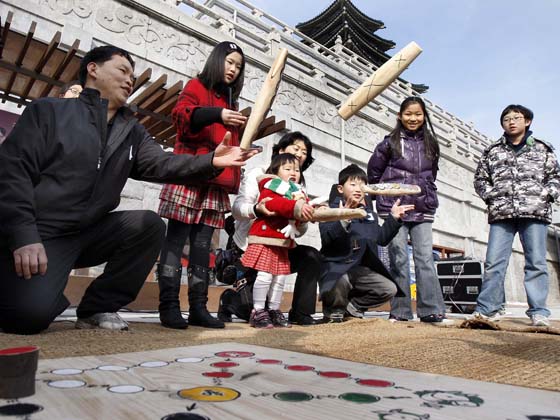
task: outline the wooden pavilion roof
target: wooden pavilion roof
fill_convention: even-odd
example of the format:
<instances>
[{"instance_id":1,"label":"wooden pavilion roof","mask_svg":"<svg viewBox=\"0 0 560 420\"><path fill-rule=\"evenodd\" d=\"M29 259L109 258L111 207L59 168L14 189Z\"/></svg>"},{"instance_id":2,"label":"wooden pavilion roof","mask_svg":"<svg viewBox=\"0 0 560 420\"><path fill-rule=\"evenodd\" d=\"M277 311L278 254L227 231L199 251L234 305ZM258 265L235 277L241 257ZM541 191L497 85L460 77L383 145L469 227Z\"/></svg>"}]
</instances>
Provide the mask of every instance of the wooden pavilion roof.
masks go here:
<instances>
[{"instance_id":1,"label":"wooden pavilion roof","mask_svg":"<svg viewBox=\"0 0 560 420\"><path fill-rule=\"evenodd\" d=\"M9 12L5 20L0 19L0 100L4 102L9 101L24 106L36 99L49 96L57 97L61 87L68 82L77 79L81 57L79 50L80 40L76 39L70 46L61 45L61 32L56 32L48 44L35 38L36 22L32 22L27 32L22 34L11 29L13 13ZM167 74L160 75L156 80L152 80L152 69L148 68L141 74L137 76L130 99L127 105L156 141L166 147L172 147L175 141L176 133L170 115L183 88L183 81L167 86ZM285 121L275 122L275 117L271 116L262 123L257 135L258 139L285 129ZM245 116L250 114L250 107L241 111Z\"/></svg>"},{"instance_id":2,"label":"wooden pavilion roof","mask_svg":"<svg viewBox=\"0 0 560 420\"><path fill-rule=\"evenodd\" d=\"M330 6L317 16L305 22L299 23L296 28L310 38L329 48L335 46L338 38L340 38L342 45L375 65L379 67L391 58L386 52L395 47L395 42L382 38L375 34L377 30L385 28L384 22L373 19L363 13L349 0L334 0ZM421 93L425 92L429 88L422 84L412 84L413 89Z\"/></svg>"}]
</instances>

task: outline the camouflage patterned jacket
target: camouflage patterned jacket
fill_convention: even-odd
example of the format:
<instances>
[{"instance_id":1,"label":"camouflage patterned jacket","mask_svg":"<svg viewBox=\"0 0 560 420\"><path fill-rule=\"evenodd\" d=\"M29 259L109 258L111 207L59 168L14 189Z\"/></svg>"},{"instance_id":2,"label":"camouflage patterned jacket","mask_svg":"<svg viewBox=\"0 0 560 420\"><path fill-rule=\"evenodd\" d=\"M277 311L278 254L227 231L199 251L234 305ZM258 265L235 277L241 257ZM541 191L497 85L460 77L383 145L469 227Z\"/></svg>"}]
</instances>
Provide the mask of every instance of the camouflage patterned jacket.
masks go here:
<instances>
[{"instance_id":1,"label":"camouflage patterned jacket","mask_svg":"<svg viewBox=\"0 0 560 420\"><path fill-rule=\"evenodd\" d=\"M488 223L515 218L531 218L550 223L552 214L551 203L560 197L560 168L553 150L552 146L545 142L529 136L524 146L516 153L503 137L485 150L477 167L474 178L474 187L476 192L485 202L488 206Z\"/></svg>"}]
</instances>

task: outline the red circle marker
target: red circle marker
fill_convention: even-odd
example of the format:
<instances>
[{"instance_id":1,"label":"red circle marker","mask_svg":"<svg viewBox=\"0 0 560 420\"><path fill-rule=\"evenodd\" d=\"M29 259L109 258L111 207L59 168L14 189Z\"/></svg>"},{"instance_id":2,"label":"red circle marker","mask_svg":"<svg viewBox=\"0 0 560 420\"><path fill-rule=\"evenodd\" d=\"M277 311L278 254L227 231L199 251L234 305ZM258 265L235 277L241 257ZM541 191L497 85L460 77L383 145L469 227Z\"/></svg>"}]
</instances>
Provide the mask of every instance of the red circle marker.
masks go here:
<instances>
[{"instance_id":1,"label":"red circle marker","mask_svg":"<svg viewBox=\"0 0 560 420\"><path fill-rule=\"evenodd\" d=\"M254 353L250 352L239 351L225 351L223 352L219 352L214 354L219 357L230 358L245 358L254 356Z\"/></svg>"},{"instance_id":2,"label":"red circle marker","mask_svg":"<svg viewBox=\"0 0 560 420\"><path fill-rule=\"evenodd\" d=\"M321 371L323 372L318 372L319 375L323 377L330 378L349 378L351 375L347 373L343 372L333 371Z\"/></svg>"},{"instance_id":3,"label":"red circle marker","mask_svg":"<svg viewBox=\"0 0 560 420\"><path fill-rule=\"evenodd\" d=\"M219 371L217 372L206 372L202 373L202 375L207 377L222 378L229 378L233 376L233 373L231 372L225 372Z\"/></svg>"},{"instance_id":4,"label":"red circle marker","mask_svg":"<svg viewBox=\"0 0 560 420\"><path fill-rule=\"evenodd\" d=\"M274 359L261 359L257 361L257 363L264 364L282 364L282 361Z\"/></svg>"},{"instance_id":5,"label":"red circle marker","mask_svg":"<svg viewBox=\"0 0 560 420\"><path fill-rule=\"evenodd\" d=\"M0 350L0 355L11 355L22 354L32 352L38 350L38 347L34 346L26 346L22 347L10 348Z\"/></svg>"},{"instance_id":6,"label":"red circle marker","mask_svg":"<svg viewBox=\"0 0 560 420\"><path fill-rule=\"evenodd\" d=\"M234 362L214 362L216 363L212 363L210 366L218 368L227 368L239 366L239 364Z\"/></svg>"},{"instance_id":7,"label":"red circle marker","mask_svg":"<svg viewBox=\"0 0 560 420\"><path fill-rule=\"evenodd\" d=\"M390 387L394 385L394 383L392 382L382 380L372 379L360 379L356 381L358 382L357 383L361 385L375 387Z\"/></svg>"},{"instance_id":8,"label":"red circle marker","mask_svg":"<svg viewBox=\"0 0 560 420\"><path fill-rule=\"evenodd\" d=\"M286 369L294 371L313 371L315 368L311 366L301 365L290 365L286 367Z\"/></svg>"}]
</instances>

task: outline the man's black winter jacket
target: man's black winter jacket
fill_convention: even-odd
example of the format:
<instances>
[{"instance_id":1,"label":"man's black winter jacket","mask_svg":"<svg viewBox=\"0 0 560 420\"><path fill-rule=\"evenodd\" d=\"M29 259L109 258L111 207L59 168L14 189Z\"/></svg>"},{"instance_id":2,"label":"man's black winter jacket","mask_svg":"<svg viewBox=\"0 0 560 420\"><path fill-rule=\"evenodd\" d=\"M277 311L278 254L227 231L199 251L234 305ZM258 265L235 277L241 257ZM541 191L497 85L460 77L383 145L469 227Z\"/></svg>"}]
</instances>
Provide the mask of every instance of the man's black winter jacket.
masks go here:
<instances>
[{"instance_id":1,"label":"man's black winter jacket","mask_svg":"<svg viewBox=\"0 0 560 420\"><path fill-rule=\"evenodd\" d=\"M212 165L213 154L197 156L179 155L164 152L139 122L125 109L120 109L114 117L110 134L107 139L107 101L100 98L98 90L86 89L78 99L43 98L29 104L12 131L0 148L0 248L8 246L11 250L47 239L73 233L90 226L118 206L121 192L128 178L162 183L195 184L200 180L215 177L219 172Z\"/></svg>"}]
</instances>

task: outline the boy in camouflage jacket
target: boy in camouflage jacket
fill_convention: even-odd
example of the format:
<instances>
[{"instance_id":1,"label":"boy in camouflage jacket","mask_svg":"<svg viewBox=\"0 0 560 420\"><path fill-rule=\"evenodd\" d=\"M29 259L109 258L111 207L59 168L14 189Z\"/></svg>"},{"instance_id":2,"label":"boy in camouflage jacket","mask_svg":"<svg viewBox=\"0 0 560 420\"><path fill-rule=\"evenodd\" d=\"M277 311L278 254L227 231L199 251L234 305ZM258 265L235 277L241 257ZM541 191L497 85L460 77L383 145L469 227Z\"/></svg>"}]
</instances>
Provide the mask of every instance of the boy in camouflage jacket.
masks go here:
<instances>
[{"instance_id":1,"label":"boy in camouflage jacket","mask_svg":"<svg viewBox=\"0 0 560 420\"><path fill-rule=\"evenodd\" d=\"M490 229L482 290L478 298L475 316L496 320L501 305L505 299L504 292L504 279L512 249L512 244L515 234L519 233L525 256L525 277L524 281L529 307L526 313L536 326L548 326L550 313L546 306L549 284L546 259L547 226L551 221L552 212L551 205L560 195L560 169L552 146L541 140L535 139L529 129L533 118L532 110L520 105L510 105L502 112L500 120L505 132L502 138L485 150L475 172L474 187L477 193L488 206L488 219Z\"/></svg>"}]
</instances>

